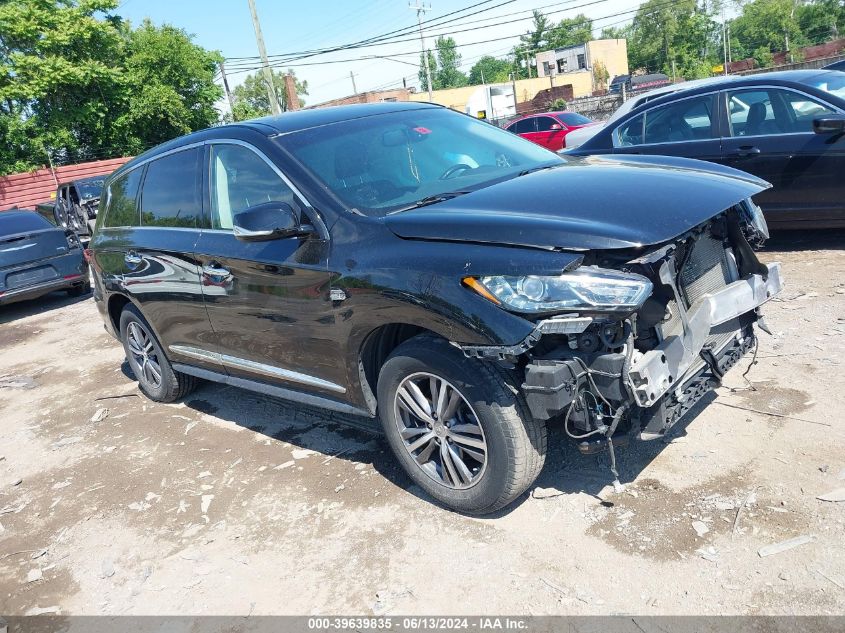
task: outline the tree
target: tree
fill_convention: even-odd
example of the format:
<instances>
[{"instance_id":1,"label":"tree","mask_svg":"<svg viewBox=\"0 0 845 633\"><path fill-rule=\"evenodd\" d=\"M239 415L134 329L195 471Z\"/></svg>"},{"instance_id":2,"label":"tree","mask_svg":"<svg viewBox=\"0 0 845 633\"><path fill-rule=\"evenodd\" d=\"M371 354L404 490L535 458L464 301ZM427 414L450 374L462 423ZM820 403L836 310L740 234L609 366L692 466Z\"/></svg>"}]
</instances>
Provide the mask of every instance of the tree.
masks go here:
<instances>
[{"instance_id":1,"label":"tree","mask_svg":"<svg viewBox=\"0 0 845 633\"><path fill-rule=\"evenodd\" d=\"M513 59L512 70L515 78L527 77L531 75L529 59L537 54L535 53L548 49L546 38L550 26L548 18L540 11L535 9L533 13L533 19L532 28L526 35L520 36L520 42L512 51Z\"/></svg>"},{"instance_id":2,"label":"tree","mask_svg":"<svg viewBox=\"0 0 845 633\"><path fill-rule=\"evenodd\" d=\"M466 86L468 82L467 76L459 70L461 56L456 49L457 45L453 38L441 36L435 40L436 57L430 50L426 51L429 61L429 67L432 79L432 89L436 90ZM420 69L418 74L422 90L428 90L428 85L425 70L425 58L420 54Z\"/></svg>"},{"instance_id":3,"label":"tree","mask_svg":"<svg viewBox=\"0 0 845 633\"><path fill-rule=\"evenodd\" d=\"M232 92L234 106L232 114L235 120L240 121L266 116L272 114L267 87L267 83L262 69L255 73L247 75L242 84L234 88ZM271 70L273 79L274 89L283 110L287 110L287 95L284 82L285 72ZM290 69L286 72L293 76L297 94L300 99L300 103L304 103L302 97L308 95L308 82L297 80L294 71Z\"/></svg>"},{"instance_id":4,"label":"tree","mask_svg":"<svg viewBox=\"0 0 845 633\"><path fill-rule=\"evenodd\" d=\"M593 65L593 77L594 87L599 90L605 90L607 87L607 83L609 79L609 72L603 62L599 60L596 60Z\"/></svg>"},{"instance_id":5,"label":"tree","mask_svg":"<svg viewBox=\"0 0 845 633\"><path fill-rule=\"evenodd\" d=\"M0 2L0 133L4 141L0 150L0 174L35 168L45 164L49 154L54 162L75 162L135 153L180 134L212 125L219 119L214 104L223 92L212 80L220 55L197 46L185 32L171 26L156 27L147 21L136 29L113 13L118 0L7 0Z\"/></svg>"},{"instance_id":6,"label":"tree","mask_svg":"<svg viewBox=\"0 0 845 633\"><path fill-rule=\"evenodd\" d=\"M547 48L549 49L566 47L583 44L593 39L592 32L592 20L581 14L571 18L566 18L561 21L549 31L547 38Z\"/></svg>"},{"instance_id":7,"label":"tree","mask_svg":"<svg viewBox=\"0 0 845 633\"><path fill-rule=\"evenodd\" d=\"M845 30L845 4L840 0L818 0L805 4L799 5L796 12L796 16L800 30L809 44L819 44L839 37Z\"/></svg>"},{"instance_id":8,"label":"tree","mask_svg":"<svg viewBox=\"0 0 845 633\"><path fill-rule=\"evenodd\" d=\"M471 69L469 75L469 85L479 85L485 83L500 83L508 81L512 67L511 63L506 60L499 59L488 55L479 59Z\"/></svg>"},{"instance_id":9,"label":"tree","mask_svg":"<svg viewBox=\"0 0 845 633\"><path fill-rule=\"evenodd\" d=\"M746 57L753 56L757 59L763 51L778 52L796 48L807 43L795 15L797 8L797 0L753 0L743 6L742 13L731 23L732 45L736 44L735 57Z\"/></svg>"},{"instance_id":10,"label":"tree","mask_svg":"<svg viewBox=\"0 0 845 633\"><path fill-rule=\"evenodd\" d=\"M711 75L710 67L720 60L720 49L721 25L714 21L715 3L698 5L697 0L678 0L669 4L663 0L648 0L639 7L632 23L628 42L629 64L632 68L643 68L650 72L661 72L690 79Z\"/></svg>"}]
</instances>

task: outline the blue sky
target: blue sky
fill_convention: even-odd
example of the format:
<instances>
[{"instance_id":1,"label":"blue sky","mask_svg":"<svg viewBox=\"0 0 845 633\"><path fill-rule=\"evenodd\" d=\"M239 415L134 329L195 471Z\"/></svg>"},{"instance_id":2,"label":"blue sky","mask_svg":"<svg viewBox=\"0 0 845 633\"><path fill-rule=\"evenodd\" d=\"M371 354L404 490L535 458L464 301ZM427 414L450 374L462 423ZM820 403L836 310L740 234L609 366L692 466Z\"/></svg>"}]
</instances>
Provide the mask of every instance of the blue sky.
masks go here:
<instances>
[{"instance_id":1,"label":"blue sky","mask_svg":"<svg viewBox=\"0 0 845 633\"><path fill-rule=\"evenodd\" d=\"M255 0L269 56L345 44L416 24L416 13L409 8L407 0L333 0L291 1ZM596 20L596 29L630 19L634 14L614 15L638 7L640 0L568 0L561 2L546 0L492 0L465 13L482 12L449 25L425 27L428 45L437 34L472 28L477 30L451 34L459 44L465 71L483 54L504 55L517 41L515 36L527 31L531 23L530 9L541 8L556 21L582 12ZM308 80L310 93L306 101L312 104L353 93L349 72L354 72L358 91L401 86L403 76L411 87L417 84L415 64L419 62L419 41L415 31L401 38L408 41L343 51L300 60L286 65L294 68L298 77ZM156 24L169 23L184 29L195 36L195 41L205 47L219 50L228 58L246 58L258 55L247 0L124 0L117 12L137 24L147 16ZM475 4L481 0L431 0L431 8L423 19L432 19ZM232 59L226 63L231 86L240 83L245 75L244 69L257 66L255 59L241 60ZM373 58L353 61L337 61L376 55L393 57L397 61Z\"/></svg>"}]
</instances>

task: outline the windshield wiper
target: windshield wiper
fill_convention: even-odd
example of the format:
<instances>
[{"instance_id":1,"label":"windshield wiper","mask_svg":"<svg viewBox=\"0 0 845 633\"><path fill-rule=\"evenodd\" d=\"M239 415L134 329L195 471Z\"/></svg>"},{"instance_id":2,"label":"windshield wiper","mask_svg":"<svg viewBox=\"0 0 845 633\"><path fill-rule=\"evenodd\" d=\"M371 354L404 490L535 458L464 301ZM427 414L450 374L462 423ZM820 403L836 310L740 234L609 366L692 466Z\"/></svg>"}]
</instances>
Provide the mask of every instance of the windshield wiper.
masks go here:
<instances>
[{"instance_id":1,"label":"windshield wiper","mask_svg":"<svg viewBox=\"0 0 845 633\"><path fill-rule=\"evenodd\" d=\"M556 162L554 163L536 166L532 168L526 169L516 174L520 177L532 173L539 171L544 170L555 168L560 166L564 164L563 162Z\"/></svg>"},{"instance_id":2,"label":"windshield wiper","mask_svg":"<svg viewBox=\"0 0 845 633\"><path fill-rule=\"evenodd\" d=\"M406 206L390 212L388 215L423 207L445 201L471 192L469 191L453 191L427 196Z\"/></svg>"}]
</instances>

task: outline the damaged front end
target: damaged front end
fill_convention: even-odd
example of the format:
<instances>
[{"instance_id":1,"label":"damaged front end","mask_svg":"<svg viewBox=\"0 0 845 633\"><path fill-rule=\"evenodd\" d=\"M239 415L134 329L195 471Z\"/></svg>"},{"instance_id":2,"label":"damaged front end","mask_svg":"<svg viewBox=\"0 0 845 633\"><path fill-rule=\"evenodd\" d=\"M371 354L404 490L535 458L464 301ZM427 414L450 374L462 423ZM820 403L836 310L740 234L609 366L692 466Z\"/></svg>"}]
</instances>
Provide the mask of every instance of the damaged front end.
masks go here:
<instances>
[{"instance_id":1,"label":"damaged front end","mask_svg":"<svg viewBox=\"0 0 845 633\"><path fill-rule=\"evenodd\" d=\"M613 439L638 430L641 440L663 436L704 394L719 385L724 374L757 343L753 329L755 323L766 329L758 308L781 291L780 264L761 265L750 243L761 243L768 235L758 208L748 199L682 235L645 253L611 251L586 254L581 269L611 270L650 282L647 297L638 297L636 305L625 310L605 309L579 310L538 319L532 333L522 342L511 347L461 346L466 355L506 362L524 373L523 391L533 417L541 419L561 418L568 435L577 440L584 453L613 446Z\"/></svg>"}]
</instances>

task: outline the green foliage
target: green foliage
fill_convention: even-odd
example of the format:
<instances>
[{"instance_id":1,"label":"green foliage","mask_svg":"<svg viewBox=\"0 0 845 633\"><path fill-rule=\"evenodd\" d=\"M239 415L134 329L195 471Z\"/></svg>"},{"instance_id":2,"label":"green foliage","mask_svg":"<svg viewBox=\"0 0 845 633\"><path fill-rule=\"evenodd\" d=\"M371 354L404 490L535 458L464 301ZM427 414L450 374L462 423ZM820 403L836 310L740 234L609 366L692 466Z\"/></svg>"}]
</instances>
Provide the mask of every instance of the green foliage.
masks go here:
<instances>
[{"instance_id":1,"label":"green foliage","mask_svg":"<svg viewBox=\"0 0 845 633\"><path fill-rule=\"evenodd\" d=\"M734 58L757 57L756 52L766 49L772 52L784 51L808 44L795 16L798 5L797 0L753 0L743 6L742 14L731 22L732 41L737 45L733 50Z\"/></svg>"},{"instance_id":2,"label":"green foliage","mask_svg":"<svg viewBox=\"0 0 845 633\"><path fill-rule=\"evenodd\" d=\"M0 174L35 168L46 163L48 151L55 161L74 162L133 153L180 134L214 124L219 117L213 106L221 92L212 79L220 56L195 45L184 31L170 26L156 27L146 22L136 29L114 14L118 0L6 0L0 3L0 132L4 141L0 150Z\"/></svg>"},{"instance_id":3,"label":"green foliage","mask_svg":"<svg viewBox=\"0 0 845 633\"><path fill-rule=\"evenodd\" d=\"M469 85L478 85L484 83L500 83L508 81L512 66L510 62L490 56L484 56L476 62L471 69L469 75Z\"/></svg>"},{"instance_id":4,"label":"green foliage","mask_svg":"<svg viewBox=\"0 0 845 633\"><path fill-rule=\"evenodd\" d=\"M468 82L467 76L459 70L461 56L457 52L456 43L453 38L441 36L435 40L436 60L431 51L427 51L429 58L429 66L432 78L432 88L436 90L466 86ZM419 77L423 91L428 89L424 65L424 58L421 53Z\"/></svg>"},{"instance_id":5,"label":"green foliage","mask_svg":"<svg viewBox=\"0 0 845 633\"><path fill-rule=\"evenodd\" d=\"M567 103L565 99L561 98L556 98L550 103L549 108L549 112L563 111L567 109Z\"/></svg>"},{"instance_id":6,"label":"green foliage","mask_svg":"<svg viewBox=\"0 0 845 633\"><path fill-rule=\"evenodd\" d=\"M234 104L233 112L234 120L241 121L270 115L272 111L265 76L262 69L253 74L247 75L242 84L234 88L232 92ZM275 71L271 69L275 93L283 110L287 110L287 94L285 89L284 80L285 73L281 71ZM301 105L305 105L303 97L308 95L308 82L297 80L294 71L290 69L287 72L293 75L297 94Z\"/></svg>"},{"instance_id":7,"label":"green foliage","mask_svg":"<svg viewBox=\"0 0 845 633\"><path fill-rule=\"evenodd\" d=\"M592 30L592 20L581 13L572 18L566 18L562 20L555 26L551 28L546 38L545 47L547 49L561 48L583 44L593 39Z\"/></svg>"}]
</instances>

